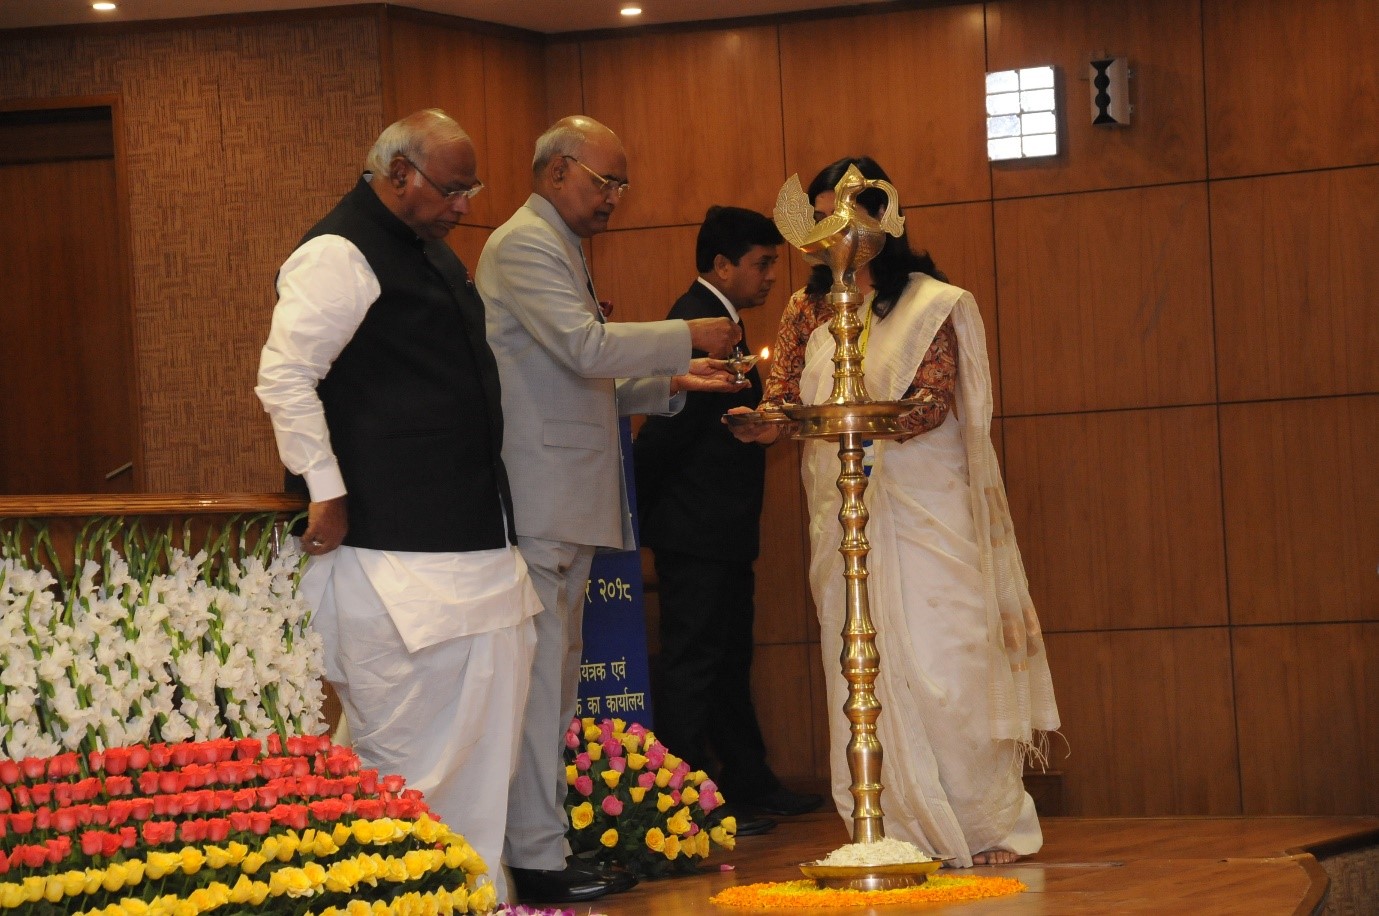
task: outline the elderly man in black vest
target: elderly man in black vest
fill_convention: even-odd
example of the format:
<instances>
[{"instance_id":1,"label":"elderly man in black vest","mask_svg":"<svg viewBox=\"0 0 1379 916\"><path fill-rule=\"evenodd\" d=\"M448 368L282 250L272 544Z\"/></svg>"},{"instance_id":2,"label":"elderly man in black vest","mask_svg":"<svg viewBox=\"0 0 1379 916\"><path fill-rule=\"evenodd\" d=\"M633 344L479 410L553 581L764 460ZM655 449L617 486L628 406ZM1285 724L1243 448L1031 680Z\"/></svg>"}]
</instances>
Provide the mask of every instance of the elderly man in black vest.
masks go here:
<instances>
[{"instance_id":1,"label":"elderly man in black vest","mask_svg":"<svg viewBox=\"0 0 1379 916\"><path fill-rule=\"evenodd\" d=\"M515 765L516 733L528 691L535 635L531 618L541 607L515 543L511 495L501 454L503 429L497 366L485 338L484 308L463 265L443 240L467 212L470 198L480 190L473 143L456 122L437 109L415 112L383 130L370 153L360 182L308 233L279 270L273 324L261 357L257 393L270 415L290 488L310 495L302 548L311 558L301 581L324 645L327 676L340 697L356 749L367 766L404 776L445 822L465 835L488 864L501 900L508 896L499 862L505 828L508 786Z\"/></svg>"}]
</instances>

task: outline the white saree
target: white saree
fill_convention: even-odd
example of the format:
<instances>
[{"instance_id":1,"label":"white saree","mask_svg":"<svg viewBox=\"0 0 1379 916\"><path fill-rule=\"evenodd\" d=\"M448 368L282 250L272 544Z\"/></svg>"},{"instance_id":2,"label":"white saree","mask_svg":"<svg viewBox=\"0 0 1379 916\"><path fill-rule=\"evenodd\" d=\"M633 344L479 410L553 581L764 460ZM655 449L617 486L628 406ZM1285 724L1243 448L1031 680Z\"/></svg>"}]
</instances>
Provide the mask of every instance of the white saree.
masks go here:
<instances>
[{"instance_id":1,"label":"white saree","mask_svg":"<svg viewBox=\"0 0 1379 916\"><path fill-rule=\"evenodd\" d=\"M879 441L864 498L869 512L868 596L881 660L876 690L882 709L877 725L883 753L881 801L887 835L912 842L932 856L953 857L953 865L970 866L974 854L998 848L1029 855L1043 844L1037 817L1021 779L1024 757L1059 723L1043 642L1016 543L990 434L992 411L991 382L981 318L972 294L922 274L914 274L893 311L871 328L863 365L868 393L879 401L903 398L941 323L951 316L958 341L956 408L941 426L902 443ZM845 752L851 731L843 713L848 686L840 671L845 594L837 480L840 468L836 443L814 440L804 444L803 480L810 508L811 586L820 619L830 725L832 792L840 814L851 823L853 801ZM810 337L799 391L805 404L825 401L831 392L835 342L825 325Z\"/></svg>"}]
</instances>

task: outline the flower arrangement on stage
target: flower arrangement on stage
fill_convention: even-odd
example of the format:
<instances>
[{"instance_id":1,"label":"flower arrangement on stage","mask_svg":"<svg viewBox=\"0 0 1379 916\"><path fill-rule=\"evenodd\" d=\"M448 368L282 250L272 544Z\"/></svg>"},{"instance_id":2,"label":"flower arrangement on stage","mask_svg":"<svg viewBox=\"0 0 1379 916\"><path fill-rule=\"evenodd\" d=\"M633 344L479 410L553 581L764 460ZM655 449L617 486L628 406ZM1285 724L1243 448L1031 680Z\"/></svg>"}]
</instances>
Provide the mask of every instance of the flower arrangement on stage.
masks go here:
<instances>
[{"instance_id":1,"label":"flower arrangement on stage","mask_svg":"<svg viewBox=\"0 0 1379 916\"><path fill-rule=\"evenodd\" d=\"M308 607L295 593L300 557L293 545L278 546L284 528L271 517L229 522L202 550L190 552L185 530L179 547L172 532L148 534L121 519L98 519L82 530L66 563L60 561L47 529L7 528L0 538L0 756L19 759L153 742L203 741L219 737L310 734L320 730L322 656L319 637L308 628Z\"/></svg>"},{"instance_id":2,"label":"flower arrangement on stage","mask_svg":"<svg viewBox=\"0 0 1379 916\"><path fill-rule=\"evenodd\" d=\"M432 815L419 793L405 788L402 778L361 769L355 752L313 735L321 729L321 648L296 589L301 557L275 515L232 520L193 552L189 531L148 534L121 519L97 519L81 531L69 556L61 559L47 528L10 527L0 534L0 912L102 916L176 916L257 911L318 916L381 916L491 912L498 903L484 863L471 846Z\"/></svg>"},{"instance_id":3,"label":"flower arrangement on stage","mask_svg":"<svg viewBox=\"0 0 1379 916\"><path fill-rule=\"evenodd\" d=\"M214 911L337 916L390 916L488 912L496 906L493 884L479 880L487 868L470 845L434 818L419 793L405 788L402 778L360 769L357 755L320 737L270 737L265 741L253 738L145 745L0 762L0 911L20 909L27 914L81 913L90 916L187 916Z\"/></svg>"},{"instance_id":4,"label":"flower arrangement on stage","mask_svg":"<svg viewBox=\"0 0 1379 916\"><path fill-rule=\"evenodd\" d=\"M669 752L650 732L638 723L627 724L620 719L575 718L565 734L567 793L565 805L570 822L568 838L575 853L591 853L598 861L619 865L636 875L650 877L693 872L715 846L731 850L735 842L736 821L731 815L714 824L710 815L724 800L708 776Z\"/></svg>"}]
</instances>

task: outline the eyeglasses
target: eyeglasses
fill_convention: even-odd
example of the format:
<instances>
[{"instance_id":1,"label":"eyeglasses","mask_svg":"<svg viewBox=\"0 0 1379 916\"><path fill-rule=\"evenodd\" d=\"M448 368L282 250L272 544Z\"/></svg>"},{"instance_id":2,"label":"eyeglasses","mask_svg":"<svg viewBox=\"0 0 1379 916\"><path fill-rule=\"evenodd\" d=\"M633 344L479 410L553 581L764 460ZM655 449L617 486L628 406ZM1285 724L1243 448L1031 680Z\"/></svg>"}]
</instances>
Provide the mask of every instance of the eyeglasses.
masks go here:
<instances>
[{"instance_id":1,"label":"eyeglasses","mask_svg":"<svg viewBox=\"0 0 1379 916\"><path fill-rule=\"evenodd\" d=\"M452 202L458 197L471 199L479 193L485 187L481 181L477 181L468 188L460 189L447 189L428 176L416 163L409 158L404 156L404 160L427 182L437 191L446 202Z\"/></svg>"},{"instance_id":2,"label":"eyeglasses","mask_svg":"<svg viewBox=\"0 0 1379 916\"><path fill-rule=\"evenodd\" d=\"M573 161L582 168L593 178L600 193L605 195L612 194L615 198L619 198L629 190L629 183L621 182L617 179L601 175L586 165L575 156L566 154L561 157Z\"/></svg>"}]
</instances>

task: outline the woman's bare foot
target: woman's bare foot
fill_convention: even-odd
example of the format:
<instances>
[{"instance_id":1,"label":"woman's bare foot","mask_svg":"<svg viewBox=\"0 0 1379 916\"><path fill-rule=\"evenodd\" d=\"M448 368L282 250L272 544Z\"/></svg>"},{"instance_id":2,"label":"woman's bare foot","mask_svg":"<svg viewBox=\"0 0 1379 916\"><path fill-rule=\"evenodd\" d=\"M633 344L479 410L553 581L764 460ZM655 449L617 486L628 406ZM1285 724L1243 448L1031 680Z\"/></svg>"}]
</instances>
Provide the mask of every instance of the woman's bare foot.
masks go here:
<instances>
[{"instance_id":1,"label":"woman's bare foot","mask_svg":"<svg viewBox=\"0 0 1379 916\"><path fill-rule=\"evenodd\" d=\"M975 854L972 857L974 866L997 865L1011 864L1019 860L1022 856L1007 850L994 849Z\"/></svg>"}]
</instances>

